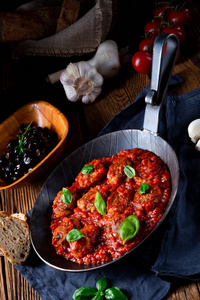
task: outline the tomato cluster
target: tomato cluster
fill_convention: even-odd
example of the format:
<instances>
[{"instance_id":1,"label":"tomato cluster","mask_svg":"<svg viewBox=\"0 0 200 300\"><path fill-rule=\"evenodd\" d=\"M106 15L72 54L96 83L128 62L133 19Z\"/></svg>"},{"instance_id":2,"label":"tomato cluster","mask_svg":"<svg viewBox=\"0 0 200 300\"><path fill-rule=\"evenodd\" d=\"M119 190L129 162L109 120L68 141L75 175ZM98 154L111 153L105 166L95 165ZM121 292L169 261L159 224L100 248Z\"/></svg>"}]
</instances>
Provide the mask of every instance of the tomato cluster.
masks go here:
<instances>
[{"instance_id":1,"label":"tomato cluster","mask_svg":"<svg viewBox=\"0 0 200 300\"><path fill-rule=\"evenodd\" d=\"M186 30L192 23L192 11L182 5L172 5L169 1L166 5L166 2L158 4L158 6L154 8L153 13L153 19L146 23L144 30L145 38L140 42L139 47L139 51L134 54L132 58L132 63L133 67L138 73L147 74L151 73L152 63L152 57L153 45L156 37L159 33L163 32L170 33L174 33L178 38L180 47L182 47L186 42L187 37ZM177 61L180 56L180 49L177 58Z\"/></svg>"}]
</instances>

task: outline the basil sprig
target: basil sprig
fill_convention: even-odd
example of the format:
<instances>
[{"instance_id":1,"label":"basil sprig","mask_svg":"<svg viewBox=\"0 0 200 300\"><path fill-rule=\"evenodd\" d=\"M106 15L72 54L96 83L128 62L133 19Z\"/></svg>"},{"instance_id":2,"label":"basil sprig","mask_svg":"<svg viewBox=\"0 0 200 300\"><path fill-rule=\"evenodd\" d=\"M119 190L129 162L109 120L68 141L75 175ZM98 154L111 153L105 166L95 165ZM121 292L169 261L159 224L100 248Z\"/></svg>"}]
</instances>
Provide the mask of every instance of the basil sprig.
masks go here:
<instances>
[{"instance_id":1,"label":"basil sprig","mask_svg":"<svg viewBox=\"0 0 200 300\"><path fill-rule=\"evenodd\" d=\"M32 121L31 123L27 125L24 129L25 130L21 135L17 135L18 140L18 144L15 148L15 150L19 150L19 155L23 154L25 150L25 146L24 139L26 135L28 132L29 131L31 130L31 125Z\"/></svg>"},{"instance_id":2,"label":"basil sprig","mask_svg":"<svg viewBox=\"0 0 200 300\"><path fill-rule=\"evenodd\" d=\"M77 229L72 229L72 230L68 232L66 239L68 242L76 241L82 238L83 237L85 237L81 231Z\"/></svg>"},{"instance_id":3,"label":"basil sprig","mask_svg":"<svg viewBox=\"0 0 200 300\"><path fill-rule=\"evenodd\" d=\"M139 227L140 227L138 218L134 215L131 215L122 221L122 222L119 227L119 234L123 242L124 245L126 241L134 237L137 233L139 231Z\"/></svg>"},{"instance_id":4,"label":"basil sprig","mask_svg":"<svg viewBox=\"0 0 200 300\"><path fill-rule=\"evenodd\" d=\"M103 215L106 215L107 211L106 206L106 204L101 195L99 192L97 192L95 198L94 204L98 212Z\"/></svg>"},{"instance_id":5,"label":"basil sprig","mask_svg":"<svg viewBox=\"0 0 200 300\"><path fill-rule=\"evenodd\" d=\"M95 289L91 287L82 287L75 291L73 298L75 300L103 300L105 296L105 299L115 300L117 299L124 300L128 300L128 299L119 288L115 287L110 288L106 289L107 285L107 281L106 278L102 278L97 281L96 286L97 289Z\"/></svg>"},{"instance_id":6,"label":"basil sprig","mask_svg":"<svg viewBox=\"0 0 200 300\"><path fill-rule=\"evenodd\" d=\"M91 164L84 166L81 171L82 174L87 175L91 174L93 172L94 168L95 167Z\"/></svg>"},{"instance_id":7,"label":"basil sprig","mask_svg":"<svg viewBox=\"0 0 200 300\"><path fill-rule=\"evenodd\" d=\"M63 187L61 195L61 199L62 199L64 203L70 205L72 200L72 195L70 191L68 189L64 188Z\"/></svg>"},{"instance_id":8,"label":"basil sprig","mask_svg":"<svg viewBox=\"0 0 200 300\"><path fill-rule=\"evenodd\" d=\"M145 193L149 188L149 184L147 183L142 183L139 188L139 194L141 195Z\"/></svg>"},{"instance_id":9,"label":"basil sprig","mask_svg":"<svg viewBox=\"0 0 200 300\"><path fill-rule=\"evenodd\" d=\"M126 177L133 178L134 177L136 173L135 174L135 169L128 165L125 165L124 168L124 173L128 176Z\"/></svg>"}]
</instances>

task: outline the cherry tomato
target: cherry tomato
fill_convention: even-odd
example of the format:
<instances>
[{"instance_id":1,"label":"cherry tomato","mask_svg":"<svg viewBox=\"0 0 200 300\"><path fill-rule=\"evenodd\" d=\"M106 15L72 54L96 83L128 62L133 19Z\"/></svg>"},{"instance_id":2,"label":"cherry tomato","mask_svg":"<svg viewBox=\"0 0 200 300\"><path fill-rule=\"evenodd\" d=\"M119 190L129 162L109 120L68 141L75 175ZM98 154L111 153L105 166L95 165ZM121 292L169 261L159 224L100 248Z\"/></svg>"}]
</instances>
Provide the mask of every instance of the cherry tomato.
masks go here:
<instances>
[{"instance_id":1,"label":"cherry tomato","mask_svg":"<svg viewBox=\"0 0 200 300\"><path fill-rule=\"evenodd\" d=\"M163 32L168 33L172 33L176 34L177 38L178 37L180 45L181 47L184 43L185 44L187 36L186 37L186 33L184 29L180 26L175 26L171 28L168 28L170 27L163 29Z\"/></svg>"},{"instance_id":2,"label":"cherry tomato","mask_svg":"<svg viewBox=\"0 0 200 300\"><path fill-rule=\"evenodd\" d=\"M172 10L171 11L168 16L167 20L171 23L178 25L184 28L190 26L192 22L192 12L188 9L183 7L180 11Z\"/></svg>"},{"instance_id":3,"label":"cherry tomato","mask_svg":"<svg viewBox=\"0 0 200 300\"><path fill-rule=\"evenodd\" d=\"M153 16L156 17L164 18L165 19L167 18L169 14L172 9L167 7L169 6L167 4L165 5L159 6L154 8L153 12Z\"/></svg>"},{"instance_id":4,"label":"cherry tomato","mask_svg":"<svg viewBox=\"0 0 200 300\"><path fill-rule=\"evenodd\" d=\"M146 24L144 28L144 33L145 33L147 37L155 37L160 33L161 21L156 21L152 20L147 23Z\"/></svg>"},{"instance_id":5,"label":"cherry tomato","mask_svg":"<svg viewBox=\"0 0 200 300\"><path fill-rule=\"evenodd\" d=\"M149 39L145 39L141 41L139 45L139 49L140 51L144 51L147 52L152 53L154 41L155 41L155 38L147 38Z\"/></svg>"},{"instance_id":6,"label":"cherry tomato","mask_svg":"<svg viewBox=\"0 0 200 300\"><path fill-rule=\"evenodd\" d=\"M139 51L135 53L132 58L132 64L134 69L139 73L143 74L147 74L151 73L152 63L152 54L143 51Z\"/></svg>"}]
</instances>

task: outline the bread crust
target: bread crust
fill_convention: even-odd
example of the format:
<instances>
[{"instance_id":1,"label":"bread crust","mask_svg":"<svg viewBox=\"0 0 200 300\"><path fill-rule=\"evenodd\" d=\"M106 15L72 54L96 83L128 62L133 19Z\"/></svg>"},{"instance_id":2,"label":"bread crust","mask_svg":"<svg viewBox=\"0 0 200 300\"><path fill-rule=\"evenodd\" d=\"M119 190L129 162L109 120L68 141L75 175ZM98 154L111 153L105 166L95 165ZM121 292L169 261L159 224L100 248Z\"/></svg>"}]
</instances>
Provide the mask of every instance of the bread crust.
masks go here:
<instances>
[{"instance_id":1,"label":"bread crust","mask_svg":"<svg viewBox=\"0 0 200 300\"><path fill-rule=\"evenodd\" d=\"M7 259L13 264L20 265L24 263L27 259L30 253L31 244L29 226L27 222L27 219L25 215L21 213L12 214L8 212L4 211L0 211L0 250Z\"/></svg>"}]
</instances>

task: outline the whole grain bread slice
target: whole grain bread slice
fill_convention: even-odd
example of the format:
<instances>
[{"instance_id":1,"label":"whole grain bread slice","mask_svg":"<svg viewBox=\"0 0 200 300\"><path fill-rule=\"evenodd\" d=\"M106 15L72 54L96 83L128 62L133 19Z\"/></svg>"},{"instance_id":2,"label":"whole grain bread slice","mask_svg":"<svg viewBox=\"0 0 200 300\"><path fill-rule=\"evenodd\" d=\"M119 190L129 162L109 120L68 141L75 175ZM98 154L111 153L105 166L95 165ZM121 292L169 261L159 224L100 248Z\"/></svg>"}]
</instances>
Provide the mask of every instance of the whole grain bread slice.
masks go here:
<instances>
[{"instance_id":1,"label":"whole grain bread slice","mask_svg":"<svg viewBox=\"0 0 200 300\"><path fill-rule=\"evenodd\" d=\"M23 264L27 259L29 255L30 251L30 246L31 246L29 226L27 222L27 219L25 215L21 213L12 214L8 212L4 211L0 211L0 250L3 254L10 262L14 264L19 265Z\"/></svg>"}]
</instances>

